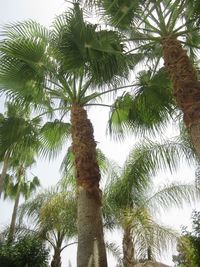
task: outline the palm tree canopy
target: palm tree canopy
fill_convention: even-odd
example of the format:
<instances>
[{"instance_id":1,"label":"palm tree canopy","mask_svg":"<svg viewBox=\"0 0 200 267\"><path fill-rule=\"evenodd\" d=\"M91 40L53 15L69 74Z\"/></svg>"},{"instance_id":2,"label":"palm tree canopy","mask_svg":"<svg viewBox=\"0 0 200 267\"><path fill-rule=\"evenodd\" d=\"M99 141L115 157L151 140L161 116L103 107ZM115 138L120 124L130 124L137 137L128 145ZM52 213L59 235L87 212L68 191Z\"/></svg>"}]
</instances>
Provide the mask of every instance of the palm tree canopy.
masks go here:
<instances>
[{"instance_id":1,"label":"palm tree canopy","mask_svg":"<svg viewBox=\"0 0 200 267\"><path fill-rule=\"evenodd\" d=\"M39 150L40 142L38 137L40 120L38 119L31 120L29 116L30 111L27 107L21 108L15 104L7 103L7 111L5 115L1 114L0 125L0 151L2 159L6 155L4 153L15 154L15 159L18 158L18 160L22 161L23 157L27 157L27 155L36 154Z\"/></svg>"},{"instance_id":2,"label":"palm tree canopy","mask_svg":"<svg viewBox=\"0 0 200 267\"><path fill-rule=\"evenodd\" d=\"M85 22L83 16L83 11L76 2L73 9L57 17L54 22L50 31L33 21L28 21L16 24L6 25L2 33L3 38L0 44L0 55L2 64L0 70L0 86L1 90L18 100L32 102L38 106L46 107L47 111L51 112L56 99L60 102L59 108L65 113L69 110L70 102L86 104L96 97L96 94L90 90L88 95L88 88L93 89L93 84L115 83L121 83L122 77L127 77L130 63L129 56L125 54L120 35L117 32L109 30L102 30L95 25Z\"/></svg>"},{"instance_id":3,"label":"palm tree canopy","mask_svg":"<svg viewBox=\"0 0 200 267\"><path fill-rule=\"evenodd\" d=\"M193 202L199 195L198 189L194 185L186 184L180 184L176 183L163 186L160 188L154 189L152 183L152 177L160 170L169 168L172 172L177 169L181 158L184 158L189 161L193 158L193 164L196 159L193 150L183 141L176 139L158 144L151 142L136 146L131 152L124 165L121 169L114 170L114 177L107 186L105 191L104 198L103 212L105 217L105 226L111 229L117 226L126 229L131 229L131 234L135 248L135 252L138 259L146 257L147 248L151 246L153 255L158 255L162 249L167 249L170 243L172 245L177 236L171 229L156 222L154 215L162 208L165 210L173 205L180 208L186 201Z\"/></svg>"},{"instance_id":4,"label":"palm tree canopy","mask_svg":"<svg viewBox=\"0 0 200 267\"><path fill-rule=\"evenodd\" d=\"M125 41L131 45L128 53L140 55L140 60L146 68L150 69L149 74L153 81L160 77L160 83L157 79L157 86L161 86L160 91L156 90L146 90L145 99L145 105L143 98L138 96L141 92L136 91L136 96L133 88L134 95L126 94L118 98L114 105L114 110L111 114L110 125L116 126L112 129L121 132L126 129L139 129L141 134L145 129L153 131L154 133L158 130L162 130L166 124L167 118L176 115L176 104L173 98L172 89L168 90L170 84L166 77L164 83L163 76L156 72L162 63L160 60L162 56L162 43L164 39L173 36L179 40L187 50L190 57L193 61L198 59L200 45L199 30L200 30L197 19L197 14L195 17L195 7L198 11L198 6L197 1L192 1L185 0L171 1L167 0L161 1L131 1L127 0L121 1L116 0L112 2L105 0L96 2L103 14L107 16L111 24L119 28L126 36ZM153 75L156 74L154 80ZM158 94L155 96L155 91ZM160 97L158 100L156 96Z\"/></svg>"},{"instance_id":5,"label":"palm tree canopy","mask_svg":"<svg viewBox=\"0 0 200 267\"><path fill-rule=\"evenodd\" d=\"M180 159L184 159L191 164L195 164L197 159L192 148L186 141L178 137L161 143L149 141L145 143L137 145L130 153L123 167L114 173L114 179L110 181L112 190L109 190L109 182L108 185L108 196L110 195L108 203L113 207L114 203L118 203L122 210L133 205L137 204L138 200L140 204L144 201L143 194L144 192L146 194L147 190L152 182L152 178L159 170L163 170L168 169L172 172L178 169L178 167L180 164ZM181 198L183 197L185 191L183 187ZM170 200L168 202L166 198L166 203L170 204ZM180 195L182 190L179 190ZM170 194L167 196L170 198ZM179 199L177 194L177 199ZM173 184L172 187L173 190Z\"/></svg>"},{"instance_id":6,"label":"palm tree canopy","mask_svg":"<svg viewBox=\"0 0 200 267\"><path fill-rule=\"evenodd\" d=\"M23 195L23 197L27 200L30 196L32 192L36 190L39 185L40 187L40 182L37 176L34 176L31 180L28 176L28 168L32 167L35 161L34 160L33 155L26 155L25 162L23 160L21 163L20 159L16 158L13 157L11 161L10 162L10 169L9 174L7 174L4 180L3 188L4 198L8 197L12 199L15 199L18 194Z\"/></svg>"},{"instance_id":7,"label":"palm tree canopy","mask_svg":"<svg viewBox=\"0 0 200 267\"><path fill-rule=\"evenodd\" d=\"M77 235L76 220L77 220L76 209L76 199L74 196L74 194L68 191L66 192L62 192L57 189L50 189L36 195L29 200L24 203L20 206L19 214L20 222L25 215L34 222L34 226L41 235L44 236L51 242L55 245L56 240L54 238L54 233L59 236L59 232L63 237L69 238L73 237Z\"/></svg>"}]
</instances>

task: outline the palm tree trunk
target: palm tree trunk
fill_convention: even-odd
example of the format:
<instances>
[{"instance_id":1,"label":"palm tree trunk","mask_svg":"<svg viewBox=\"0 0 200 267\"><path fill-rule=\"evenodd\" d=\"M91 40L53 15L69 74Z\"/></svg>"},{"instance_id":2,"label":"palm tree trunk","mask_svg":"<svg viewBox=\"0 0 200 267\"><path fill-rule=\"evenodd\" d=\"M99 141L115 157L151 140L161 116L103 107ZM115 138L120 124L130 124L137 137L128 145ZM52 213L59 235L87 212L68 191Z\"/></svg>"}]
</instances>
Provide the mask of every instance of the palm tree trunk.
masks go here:
<instances>
[{"instance_id":1,"label":"palm tree trunk","mask_svg":"<svg viewBox=\"0 0 200 267\"><path fill-rule=\"evenodd\" d=\"M54 251L53 259L52 259L51 263L51 267L61 267L61 249L59 248L55 248Z\"/></svg>"},{"instance_id":2,"label":"palm tree trunk","mask_svg":"<svg viewBox=\"0 0 200 267\"><path fill-rule=\"evenodd\" d=\"M9 155L5 156L3 163L3 166L2 171L0 175L0 196L1 198L1 194L3 190L3 183L6 176L9 164L9 156L7 156Z\"/></svg>"},{"instance_id":3,"label":"palm tree trunk","mask_svg":"<svg viewBox=\"0 0 200 267\"><path fill-rule=\"evenodd\" d=\"M9 230L8 239L8 243L12 243L14 236L16 224L16 220L17 214L19 203L20 195L20 191L19 191L16 196L14 206L12 215L11 222Z\"/></svg>"},{"instance_id":4,"label":"palm tree trunk","mask_svg":"<svg viewBox=\"0 0 200 267\"><path fill-rule=\"evenodd\" d=\"M104 240L102 219L101 212L101 192L99 188L100 174L99 168L96 157L96 145L93 134L93 128L91 123L87 116L87 114L83 107L77 104L73 104L71 111L72 137L72 148L75 158L76 175L78 190L78 241L77 264L78 267L107 267L107 260Z\"/></svg>"},{"instance_id":5,"label":"palm tree trunk","mask_svg":"<svg viewBox=\"0 0 200 267\"><path fill-rule=\"evenodd\" d=\"M125 227L123 230L123 261L124 267L133 267L135 263L134 254L134 247L131 234L131 230L130 227Z\"/></svg>"},{"instance_id":6,"label":"palm tree trunk","mask_svg":"<svg viewBox=\"0 0 200 267\"><path fill-rule=\"evenodd\" d=\"M184 115L184 121L185 123L198 156L200 159L200 82L198 81L197 74L196 70L194 68L192 63L187 55L186 51L182 47L181 42L175 38L177 37L172 36L162 39L163 57L165 62L165 66L168 72L173 85L174 92L174 96L178 106L182 111Z\"/></svg>"},{"instance_id":7,"label":"palm tree trunk","mask_svg":"<svg viewBox=\"0 0 200 267\"><path fill-rule=\"evenodd\" d=\"M61 267L61 259L62 243L64 239L65 234L63 234L59 231L58 230L56 241L56 246L54 248L54 253L53 258L51 262L51 267Z\"/></svg>"},{"instance_id":8,"label":"palm tree trunk","mask_svg":"<svg viewBox=\"0 0 200 267\"><path fill-rule=\"evenodd\" d=\"M150 246L149 246L147 250L147 259L149 260L153 260L152 255L152 250Z\"/></svg>"}]
</instances>

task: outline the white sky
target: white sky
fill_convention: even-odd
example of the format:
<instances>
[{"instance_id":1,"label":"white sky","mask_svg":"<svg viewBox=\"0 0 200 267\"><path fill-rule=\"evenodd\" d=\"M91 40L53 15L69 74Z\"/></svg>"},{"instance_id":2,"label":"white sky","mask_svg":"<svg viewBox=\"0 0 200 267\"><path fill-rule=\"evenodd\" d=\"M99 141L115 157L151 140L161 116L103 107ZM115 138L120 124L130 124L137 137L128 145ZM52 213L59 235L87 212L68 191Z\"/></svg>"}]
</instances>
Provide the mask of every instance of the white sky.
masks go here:
<instances>
[{"instance_id":1,"label":"white sky","mask_svg":"<svg viewBox=\"0 0 200 267\"><path fill-rule=\"evenodd\" d=\"M0 24L1 26L7 23L25 20L26 19L31 19L36 20L45 26L49 26L53 18L67 8L67 3L62 0L0 0ZM135 142L135 137L132 137L122 143L116 143L105 137L105 133L108 113L108 111L101 107L102 108L91 109L89 115L94 127L95 140L99 143L99 146L108 157L117 161L121 164L124 162L130 148L132 148ZM44 187L53 185L59 180L59 168L63 155L61 155L58 159L50 164L44 160L40 160L34 170L34 174L40 178ZM191 212L191 208L186 207L184 211L173 210L169 213L165 214L162 219L166 224L171 225L177 228L179 225L188 225ZM7 201L5 202L0 201L0 226L9 223L12 207L12 203ZM176 177L185 181L191 180L194 176L194 168L190 169L186 166L182 166L182 171L176 175ZM63 255L63 266L66 265L69 259L72 261L72 266L75 266L76 248L73 248L64 250ZM159 175L156 179L156 183L160 183L168 181L173 180L175 176L171 177L170 178L168 173ZM115 267L114 262L109 256L109 267ZM165 263L172 264L171 257L165 257ZM116 233L111 237L109 234L109 239L118 240L119 243L119 236L115 237ZM3 109L3 100L0 99L0 113ZM170 135L176 134L174 130L172 130Z\"/></svg>"}]
</instances>

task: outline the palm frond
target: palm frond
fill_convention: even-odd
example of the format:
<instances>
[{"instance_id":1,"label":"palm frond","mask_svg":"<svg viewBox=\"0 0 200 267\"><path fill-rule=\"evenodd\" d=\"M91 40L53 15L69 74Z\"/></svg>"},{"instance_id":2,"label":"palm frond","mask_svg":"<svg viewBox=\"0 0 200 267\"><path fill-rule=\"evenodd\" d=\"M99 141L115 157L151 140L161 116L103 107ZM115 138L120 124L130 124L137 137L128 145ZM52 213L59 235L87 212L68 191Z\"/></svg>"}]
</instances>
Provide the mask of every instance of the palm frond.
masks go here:
<instances>
[{"instance_id":1,"label":"palm frond","mask_svg":"<svg viewBox=\"0 0 200 267\"><path fill-rule=\"evenodd\" d=\"M116 180L112 181L108 186L107 192L110 203L111 206L121 207L132 206L135 202L138 206L138 204L143 202L145 198L144 194L149 186L151 182L152 177L156 174L157 171L169 169L171 172L178 169L179 164L181 159L185 159L191 164L196 162L196 158L194 152L187 144L179 142L175 139L176 140L167 141L162 143L154 142L149 142L140 144L133 149L130 153L124 165L123 169L121 173ZM179 197L183 199L183 194L182 196ZM184 194L187 190L183 191ZM188 194L190 192L188 188ZM176 196L174 194L174 199ZM126 195L126 198L123 197Z\"/></svg>"},{"instance_id":2,"label":"palm frond","mask_svg":"<svg viewBox=\"0 0 200 267\"><path fill-rule=\"evenodd\" d=\"M154 221L152 218L145 215L146 216L141 216L134 221L132 223L132 233L134 245L136 249L136 257L139 259L147 259L147 252L149 247L151 250L151 256L155 259L159 254L160 256L162 251L168 251L173 247L176 242L178 235L178 233L172 229Z\"/></svg>"},{"instance_id":3,"label":"palm frond","mask_svg":"<svg viewBox=\"0 0 200 267\"><path fill-rule=\"evenodd\" d=\"M111 112L109 122L109 127L111 135L118 137L123 137L126 131L130 132L134 131L135 134L144 134L148 132L148 134L156 134L158 130L162 132L165 127L167 122L170 118L176 112L175 105L173 100L171 84L168 78L164 69L160 69L155 75L150 71L145 71L139 73L137 84L139 85L134 89L132 94L128 93L124 94L115 101L113 110Z\"/></svg>"},{"instance_id":4,"label":"palm frond","mask_svg":"<svg viewBox=\"0 0 200 267\"><path fill-rule=\"evenodd\" d=\"M198 200L200 195L199 194L199 189L193 184L187 184L173 183L169 185L166 185L160 188L153 194L147 199L144 205L154 210L158 210L161 209L165 210L170 208L174 206L175 207L182 208L187 202L187 204L191 204Z\"/></svg>"},{"instance_id":5,"label":"palm frond","mask_svg":"<svg viewBox=\"0 0 200 267\"><path fill-rule=\"evenodd\" d=\"M18 38L21 36L22 36L26 38L33 38L33 36L37 36L38 38L47 39L48 37L48 30L44 27L42 26L38 23L32 20L28 20L30 21L27 21L16 23L9 24L5 25L3 29L1 34L4 38L6 35L9 39L13 39Z\"/></svg>"},{"instance_id":6,"label":"palm frond","mask_svg":"<svg viewBox=\"0 0 200 267\"><path fill-rule=\"evenodd\" d=\"M115 259L116 259L119 264L122 264L122 253L120 249L116 244L112 242L110 243L111 242L106 242L105 246L109 253L111 253Z\"/></svg>"},{"instance_id":7,"label":"palm frond","mask_svg":"<svg viewBox=\"0 0 200 267\"><path fill-rule=\"evenodd\" d=\"M1 60L0 75L0 86L2 91L7 92L9 96L19 95L27 100L31 100L36 102L43 99L44 100L42 92L43 92L43 87L45 83L44 74L47 70L49 65L49 58L46 53L48 42L48 31L43 27L37 23L32 21L27 21L27 22L8 25L4 28L3 33L4 38L0 43L0 56Z\"/></svg>"},{"instance_id":8,"label":"palm frond","mask_svg":"<svg viewBox=\"0 0 200 267\"><path fill-rule=\"evenodd\" d=\"M32 155L37 154L39 148L38 129L40 120L30 121L27 116L23 108L20 112L20 108L15 113L15 107L10 105L9 104L8 113L8 117L4 117L0 124L0 147L1 153L5 154L6 150L14 155L12 157L21 161L27 161Z\"/></svg>"},{"instance_id":9,"label":"palm frond","mask_svg":"<svg viewBox=\"0 0 200 267\"><path fill-rule=\"evenodd\" d=\"M53 245L55 241L54 239L58 232L62 232L66 236L69 238L76 235L76 203L75 198L73 193L69 192L59 192L58 187L46 190L43 192L36 195L31 199L21 205L19 211L19 221L22 221L23 218L26 217L31 220L35 228L47 241L51 240Z\"/></svg>"},{"instance_id":10,"label":"palm frond","mask_svg":"<svg viewBox=\"0 0 200 267\"><path fill-rule=\"evenodd\" d=\"M56 157L58 153L63 147L64 144L69 140L70 136L71 126L69 123L65 123L60 121L56 119L55 121L45 123L43 127L41 128L40 133L40 141L41 143L40 152L42 156L49 156L49 158Z\"/></svg>"},{"instance_id":11,"label":"palm frond","mask_svg":"<svg viewBox=\"0 0 200 267\"><path fill-rule=\"evenodd\" d=\"M85 68L87 75L87 79L92 79L93 83L100 84L111 81L111 80L119 82L120 81L119 77L127 77L128 73L128 63L127 61L129 57L123 53L123 46L120 35L117 32L109 30L98 30L96 25L85 22L83 18L83 10L80 8L78 3L75 3L73 9L69 12L67 12L57 18L53 24L53 29L51 33L51 42L57 59L63 72L72 72L76 73Z\"/></svg>"},{"instance_id":12,"label":"palm frond","mask_svg":"<svg viewBox=\"0 0 200 267\"><path fill-rule=\"evenodd\" d=\"M134 20L137 20L137 16L138 14L141 10L140 1L134 1L134 2L129 0L123 1L116 0L111 2L106 0L102 1L97 1L99 5L101 8L101 12L102 16L106 16L106 17L110 24L120 28L121 29L126 29L131 25Z\"/></svg>"}]
</instances>

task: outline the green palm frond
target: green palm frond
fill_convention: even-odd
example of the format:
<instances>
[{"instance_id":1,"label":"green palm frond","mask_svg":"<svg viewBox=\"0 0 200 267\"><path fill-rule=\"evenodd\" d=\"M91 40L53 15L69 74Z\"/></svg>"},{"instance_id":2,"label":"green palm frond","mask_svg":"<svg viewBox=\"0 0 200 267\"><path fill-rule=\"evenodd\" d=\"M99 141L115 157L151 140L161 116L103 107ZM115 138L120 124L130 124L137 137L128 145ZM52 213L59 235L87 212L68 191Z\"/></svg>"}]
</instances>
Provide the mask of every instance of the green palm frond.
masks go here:
<instances>
[{"instance_id":1,"label":"green palm frond","mask_svg":"<svg viewBox=\"0 0 200 267\"><path fill-rule=\"evenodd\" d=\"M106 248L108 252L109 253L117 260L118 264L122 264L122 253L120 249L115 243L111 242L106 242Z\"/></svg>"},{"instance_id":2,"label":"green palm frond","mask_svg":"<svg viewBox=\"0 0 200 267\"><path fill-rule=\"evenodd\" d=\"M194 18L198 26L200 25L200 15L199 17L200 11L200 2L198 0L190 1L189 0L187 1L188 9L189 9L188 12L191 17L192 15L192 18Z\"/></svg>"},{"instance_id":3,"label":"green palm frond","mask_svg":"<svg viewBox=\"0 0 200 267\"><path fill-rule=\"evenodd\" d=\"M15 153L15 159L21 160L27 158L32 154L36 154L39 148L38 129L39 124L39 120L32 121L28 119L26 112L22 108L21 112L19 107L16 111L16 107L10 104L7 111L8 117L3 118L0 123L0 150L3 155L8 151L14 155Z\"/></svg>"},{"instance_id":4,"label":"green palm frond","mask_svg":"<svg viewBox=\"0 0 200 267\"><path fill-rule=\"evenodd\" d=\"M183 140L179 137L175 137L165 141L157 142L148 141L140 145L136 146L132 153L130 153L130 160L133 156L133 160L140 165L140 161L143 161L143 164L148 164L149 161L151 163L147 169L149 173L154 174L157 170L162 169L168 168L172 172L179 167L180 160L186 160L190 164L196 164L196 157L193 149L189 146L187 142Z\"/></svg>"},{"instance_id":5,"label":"green palm frond","mask_svg":"<svg viewBox=\"0 0 200 267\"><path fill-rule=\"evenodd\" d=\"M4 27L2 32L1 34L4 38L4 36L8 36L11 39L16 38L20 38L18 37L22 36L26 38L33 38L33 36L37 36L38 38L47 39L48 35L48 30L35 21L30 20L22 23L22 22L10 24L8 24Z\"/></svg>"},{"instance_id":6,"label":"green palm frond","mask_svg":"<svg viewBox=\"0 0 200 267\"><path fill-rule=\"evenodd\" d=\"M60 171L62 175L62 177L58 184L61 189L66 190L66 188L72 188L73 191L76 191L76 181L75 176L76 178L75 167L75 158L73 153L72 152L71 147L69 147L65 156L64 157L60 167Z\"/></svg>"},{"instance_id":7,"label":"green palm frond","mask_svg":"<svg viewBox=\"0 0 200 267\"><path fill-rule=\"evenodd\" d=\"M31 217L35 222L37 224L39 219L38 218L39 211L43 204L43 203L48 202L48 200L51 196L55 194L55 190L44 190L44 192L40 193L37 194L37 198L33 197L22 204L19 208L19 213L18 218L19 216L19 220L21 223L24 216Z\"/></svg>"},{"instance_id":8,"label":"green palm frond","mask_svg":"<svg viewBox=\"0 0 200 267\"><path fill-rule=\"evenodd\" d=\"M23 195L24 198L27 199L30 197L31 193L32 193L40 186L40 182L38 178L39 177L33 177L33 179L28 179L26 173L26 169L22 167L23 166L18 164L17 166L13 167L12 175L7 175L4 180L3 188L4 198L6 198L15 199L18 194ZM22 170L23 168L23 172L21 175Z\"/></svg>"},{"instance_id":9,"label":"green palm frond","mask_svg":"<svg viewBox=\"0 0 200 267\"><path fill-rule=\"evenodd\" d=\"M186 200L191 201L198 198L198 190L193 185L183 185L173 184L164 187L163 191L155 193L155 202L158 197L158 205L154 204L154 195L151 191L152 178L158 171L167 169L172 172L178 169L181 160L185 159L190 164L196 163L196 158L193 149L186 141L179 138L176 138L171 140L159 143L150 141L136 146L130 153L122 169L118 169L116 172L115 178L111 179L109 183L107 183L104 194L103 204L103 211L106 225L112 229L117 218L124 215L124 210L133 208L134 212L144 206L151 208L156 207L155 210L160 206L162 207L162 201L165 208L170 208L170 203L179 207L184 204ZM151 203L151 195L152 197L152 206Z\"/></svg>"},{"instance_id":10,"label":"green palm frond","mask_svg":"<svg viewBox=\"0 0 200 267\"><path fill-rule=\"evenodd\" d=\"M46 156L44 157L49 156L49 158L54 157L56 157L59 152L63 147L64 144L69 140L71 132L71 126L69 123L65 123L60 121L56 119L55 121L45 123L43 127L41 128L40 133L40 140L41 144L40 151L41 155Z\"/></svg>"},{"instance_id":11,"label":"green palm frond","mask_svg":"<svg viewBox=\"0 0 200 267\"><path fill-rule=\"evenodd\" d=\"M4 198L5 199L9 197L9 198L14 199L15 194L14 187L14 182L13 184L14 177L8 174L7 174L4 180L3 188Z\"/></svg>"},{"instance_id":12,"label":"green palm frond","mask_svg":"<svg viewBox=\"0 0 200 267\"><path fill-rule=\"evenodd\" d=\"M128 26L132 24L133 20L136 20L137 18L138 13L142 11L141 10L140 1L135 1L127 0L123 1L117 0L112 1L107 0L103 1L98 1L99 3L102 7L101 11L103 16L105 14L109 22L113 25L122 29L127 29Z\"/></svg>"},{"instance_id":13,"label":"green palm frond","mask_svg":"<svg viewBox=\"0 0 200 267\"><path fill-rule=\"evenodd\" d=\"M54 234L61 233L65 236L69 238L74 236L77 234L76 223L76 200L73 193L69 192L70 191L60 192L57 187L56 188L48 189L43 192L38 194L31 199L27 201L20 206L19 213L19 221L22 221L23 217L27 217L30 220L34 222L33 224L35 228L41 235L49 240L49 239L53 242L55 242L54 238L55 238Z\"/></svg>"},{"instance_id":14,"label":"green palm frond","mask_svg":"<svg viewBox=\"0 0 200 267\"><path fill-rule=\"evenodd\" d=\"M47 70L47 66L49 66L49 58L46 53L48 42L48 33L46 29L35 22L31 21L27 21L27 22L15 24L8 25L4 28L3 33L3 37L6 37L0 43L0 56L1 60L0 75L0 85L1 89L9 95L13 96L18 95L29 101L31 100L36 102L43 99L44 100L42 92L43 92L43 87L45 83L44 74Z\"/></svg>"},{"instance_id":15,"label":"green palm frond","mask_svg":"<svg viewBox=\"0 0 200 267\"><path fill-rule=\"evenodd\" d=\"M199 189L193 184L189 184L173 183L169 185L166 185L160 188L146 200L144 206L147 206L153 210L157 210L157 211L162 208L164 210L171 208L173 206L180 208L182 208L186 202L190 204L194 203L199 197Z\"/></svg>"},{"instance_id":16,"label":"green palm frond","mask_svg":"<svg viewBox=\"0 0 200 267\"><path fill-rule=\"evenodd\" d=\"M172 245L176 242L178 235L179 234L170 228L165 226L160 223L157 223L149 216L140 214L140 216L140 217L135 220L132 221L132 234L134 245L136 249L136 256L138 259L147 258L147 252L148 248L151 248L151 256L155 259L156 256L161 255L162 250L163 251L170 251L168 250L174 246Z\"/></svg>"},{"instance_id":17,"label":"green palm frond","mask_svg":"<svg viewBox=\"0 0 200 267\"><path fill-rule=\"evenodd\" d=\"M92 45L92 50L91 48L90 54L92 52L93 57L91 57L91 63L89 66L89 70L91 74L92 78L97 85L102 83L106 81L109 82L109 81L115 84L119 84L128 77L129 70L129 66L134 63L131 63L131 56L125 54L125 47L122 42L122 40L120 36L117 32L113 31L102 30L96 32L96 37L97 39L96 44Z\"/></svg>"},{"instance_id":18,"label":"green palm frond","mask_svg":"<svg viewBox=\"0 0 200 267\"><path fill-rule=\"evenodd\" d=\"M97 84L111 81L119 81L118 76L125 77L128 75L128 61L129 56L123 54L123 47L120 36L117 32L109 30L101 30L97 29L97 25L95 25L85 22L83 18L83 10L79 8L79 3L75 3L73 9L69 12L67 12L57 18L53 24L53 29L51 33L51 41L54 52L61 68L61 72L73 72L75 73L80 72L81 69L85 69L87 75L87 79L92 79L93 83Z\"/></svg>"},{"instance_id":19,"label":"green palm frond","mask_svg":"<svg viewBox=\"0 0 200 267\"><path fill-rule=\"evenodd\" d=\"M85 45L87 42L86 38L87 34L91 37L95 30L95 26L87 27L83 19L83 14L77 3L75 4L74 9L59 16L53 23L53 29L51 32L51 41L53 48L55 47L56 58L59 60L63 69L69 71L78 68L82 67L85 63L86 49Z\"/></svg>"},{"instance_id":20,"label":"green palm frond","mask_svg":"<svg viewBox=\"0 0 200 267\"><path fill-rule=\"evenodd\" d=\"M133 93L125 93L115 101L113 110L111 112L109 121L109 125L110 133L118 138L119 137L123 137L127 131L134 131L135 134L144 134L148 132L148 134L155 134L158 130L162 132L165 127L167 122L170 118L176 112L175 105L173 98L171 84L168 78L164 69L161 69L155 74L150 71L143 71L138 75L137 84L136 88L132 89Z\"/></svg>"}]
</instances>

